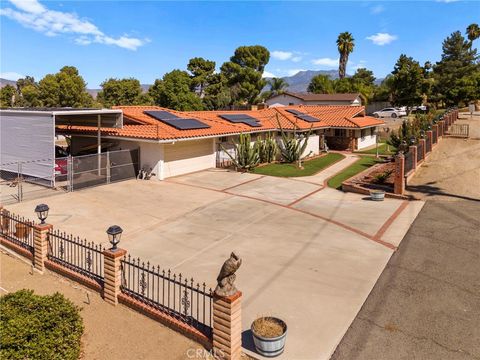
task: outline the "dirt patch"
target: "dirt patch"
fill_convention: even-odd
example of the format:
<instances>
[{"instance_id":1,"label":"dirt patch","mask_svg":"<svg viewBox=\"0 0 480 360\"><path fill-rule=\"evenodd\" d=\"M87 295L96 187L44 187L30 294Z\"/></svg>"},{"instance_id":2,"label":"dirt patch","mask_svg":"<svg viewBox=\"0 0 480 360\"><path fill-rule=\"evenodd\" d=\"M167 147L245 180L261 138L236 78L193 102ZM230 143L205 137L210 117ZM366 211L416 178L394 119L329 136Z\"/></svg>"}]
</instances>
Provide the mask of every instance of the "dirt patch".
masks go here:
<instances>
[{"instance_id":1,"label":"dirt patch","mask_svg":"<svg viewBox=\"0 0 480 360\"><path fill-rule=\"evenodd\" d=\"M156 359L188 359L190 354L195 354L195 359L208 358L208 353L200 345L154 321L121 305L113 306L105 302L100 295L62 277L48 271L42 275L32 269L30 264L1 250L0 255L1 285L0 294L7 292L14 292L21 289L32 289L37 294L44 295L60 292L82 308L81 313L85 327L85 331L82 340L82 354L81 358L86 360L93 359L97 360L104 359Z\"/></svg>"}]
</instances>

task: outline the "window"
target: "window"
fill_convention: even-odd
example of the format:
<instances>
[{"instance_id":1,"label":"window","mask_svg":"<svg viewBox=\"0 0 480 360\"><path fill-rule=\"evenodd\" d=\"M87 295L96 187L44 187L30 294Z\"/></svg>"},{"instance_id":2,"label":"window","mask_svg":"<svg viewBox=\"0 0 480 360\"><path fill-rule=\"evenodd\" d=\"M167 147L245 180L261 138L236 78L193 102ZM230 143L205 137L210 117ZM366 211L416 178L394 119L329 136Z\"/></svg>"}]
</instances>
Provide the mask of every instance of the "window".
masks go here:
<instances>
[{"instance_id":1,"label":"window","mask_svg":"<svg viewBox=\"0 0 480 360\"><path fill-rule=\"evenodd\" d=\"M335 129L335 134L334 132L335 137L346 137L346 130L344 129Z\"/></svg>"},{"instance_id":2,"label":"window","mask_svg":"<svg viewBox=\"0 0 480 360\"><path fill-rule=\"evenodd\" d=\"M228 141L228 138L226 137L220 137L219 140L219 142L224 143Z\"/></svg>"},{"instance_id":3,"label":"window","mask_svg":"<svg viewBox=\"0 0 480 360\"><path fill-rule=\"evenodd\" d=\"M289 107L290 106L296 105L293 103L289 103Z\"/></svg>"},{"instance_id":4,"label":"window","mask_svg":"<svg viewBox=\"0 0 480 360\"><path fill-rule=\"evenodd\" d=\"M364 138L367 136L367 129L362 129L361 132L361 137Z\"/></svg>"}]
</instances>

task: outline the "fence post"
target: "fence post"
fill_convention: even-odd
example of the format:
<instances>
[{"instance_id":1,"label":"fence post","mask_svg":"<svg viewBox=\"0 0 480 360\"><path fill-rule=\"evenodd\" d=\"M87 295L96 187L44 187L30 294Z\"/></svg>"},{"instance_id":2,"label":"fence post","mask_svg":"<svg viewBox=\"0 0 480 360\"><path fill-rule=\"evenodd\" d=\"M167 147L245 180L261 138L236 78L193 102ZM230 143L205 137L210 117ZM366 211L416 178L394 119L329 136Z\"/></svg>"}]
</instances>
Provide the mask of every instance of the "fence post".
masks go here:
<instances>
[{"instance_id":1,"label":"fence post","mask_svg":"<svg viewBox=\"0 0 480 360\"><path fill-rule=\"evenodd\" d=\"M432 133L434 132L436 134L435 139L435 144L438 144L439 133L438 124L434 124L432 127Z\"/></svg>"},{"instance_id":2,"label":"fence post","mask_svg":"<svg viewBox=\"0 0 480 360\"><path fill-rule=\"evenodd\" d=\"M427 137L426 140L430 145L430 152L433 148L433 132L432 130L429 130L427 131L426 132Z\"/></svg>"},{"instance_id":3,"label":"fence post","mask_svg":"<svg viewBox=\"0 0 480 360\"><path fill-rule=\"evenodd\" d=\"M401 152L396 156L395 161L395 170L394 189L394 193L402 195L404 193L405 187L404 165L405 159L404 155Z\"/></svg>"},{"instance_id":4,"label":"fence post","mask_svg":"<svg viewBox=\"0 0 480 360\"><path fill-rule=\"evenodd\" d=\"M420 142L423 146L422 147L422 152L423 152L422 156L422 160L425 160L426 152L426 141L423 137L422 139L419 139L419 144ZM418 156L417 157L418 159Z\"/></svg>"},{"instance_id":5,"label":"fence post","mask_svg":"<svg viewBox=\"0 0 480 360\"><path fill-rule=\"evenodd\" d=\"M106 301L111 304L116 305L118 304L118 295L120 294L121 278L122 273L121 262L124 258L127 252L126 250L119 248L113 250L111 249L104 250L103 254L104 256L104 281L103 296Z\"/></svg>"},{"instance_id":6,"label":"fence post","mask_svg":"<svg viewBox=\"0 0 480 360\"><path fill-rule=\"evenodd\" d=\"M33 226L34 238L34 267L42 273L45 269L45 261L47 260L48 252L48 234L49 230L53 229L53 225L49 224L36 224Z\"/></svg>"},{"instance_id":7,"label":"fence post","mask_svg":"<svg viewBox=\"0 0 480 360\"><path fill-rule=\"evenodd\" d=\"M444 135L444 127L445 122L444 120L440 120L438 123L438 137L440 137Z\"/></svg>"},{"instance_id":8,"label":"fence post","mask_svg":"<svg viewBox=\"0 0 480 360\"><path fill-rule=\"evenodd\" d=\"M417 167L417 146L413 145L411 145L410 147L409 145L409 150L412 154L413 169L415 170Z\"/></svg>"},{"instance_id":9,"label":"fence post","mask_svg":"<svg viewBox=\"0 0 480 360\"><path fill-rule=\"evenodd\" d=\"M241 359L241 339L242 335L241 312L241 307L242 293L238 290L236 293L230 296L224 297L214 294L213 305L213 347L214 355L220 359L237 360Z\"/></svg>"}]
</instances>

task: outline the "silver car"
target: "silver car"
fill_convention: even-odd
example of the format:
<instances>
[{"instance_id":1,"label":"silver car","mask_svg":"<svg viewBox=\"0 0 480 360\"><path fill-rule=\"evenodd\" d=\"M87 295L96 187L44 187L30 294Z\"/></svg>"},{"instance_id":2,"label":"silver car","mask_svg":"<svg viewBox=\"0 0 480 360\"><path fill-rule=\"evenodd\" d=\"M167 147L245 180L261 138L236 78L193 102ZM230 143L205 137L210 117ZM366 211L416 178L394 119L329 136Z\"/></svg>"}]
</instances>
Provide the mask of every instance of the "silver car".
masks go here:
<instances>
[{"instance_id":1,"label":"silver car","mask_svg":"<svg viewBox=\"0 0 480 360\"><path fill-rule=\"evenodd\" d=\"M379 111L373 112L373 116L377 118L385 117L398 118L396 117L406 116L406 111L400 108L396 108L390 107L392 108L385 108Z\"/></svg>"}]
</instances>

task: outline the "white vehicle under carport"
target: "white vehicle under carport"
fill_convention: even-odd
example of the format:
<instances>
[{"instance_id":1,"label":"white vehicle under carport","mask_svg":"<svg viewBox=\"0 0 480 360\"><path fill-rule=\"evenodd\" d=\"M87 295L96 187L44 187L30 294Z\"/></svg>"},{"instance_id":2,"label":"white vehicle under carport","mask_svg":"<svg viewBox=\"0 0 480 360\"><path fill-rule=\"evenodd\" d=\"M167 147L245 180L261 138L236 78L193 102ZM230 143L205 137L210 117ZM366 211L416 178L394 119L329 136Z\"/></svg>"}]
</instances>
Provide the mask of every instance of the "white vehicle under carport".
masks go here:
<instances>
[{"instance_id":1,"label":"white vehicle under carport","mask_svg":"<svg viewBox=\"0 0 480 360\"><path fill-rule=\"evenodd\" d=\"M374 117L379 118L388 117L395 118L407 115L406 111L402 109L391 107L393 108L385 108L381 110L374 112L373 115Z\"/></svg>"}]
</instances>

